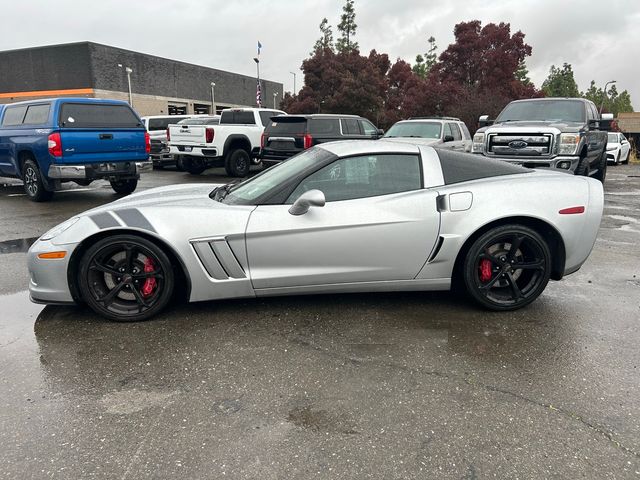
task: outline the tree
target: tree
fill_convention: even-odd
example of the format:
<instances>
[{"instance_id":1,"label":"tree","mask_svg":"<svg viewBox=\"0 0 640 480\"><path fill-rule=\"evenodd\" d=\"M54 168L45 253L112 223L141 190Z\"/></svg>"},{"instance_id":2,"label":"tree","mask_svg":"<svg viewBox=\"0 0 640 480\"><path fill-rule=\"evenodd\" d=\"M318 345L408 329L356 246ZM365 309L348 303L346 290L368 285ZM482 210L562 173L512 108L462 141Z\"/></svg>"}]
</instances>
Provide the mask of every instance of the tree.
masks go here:
<instances>
[{"instance_id":1,"label":"tree","mask_svg":"<svg viewBox=\"0 0 640 480\"><path fill-rule=\"evenodd\" d=\"M314 50L311 55L318 51L323 52L326 50L334 51L334 45L332 29L331 25L329 25L326 16L322 21L319 26L321 32L321 36L316 42L314 46Z\"/></svg>"},{"instance_id":2,"label":"tree","mask_svg":"<svg viewBox=\"0 0 640 480\"><path fill-rule=\"evenodd\" d=\"M528 86L532 84L532 83L529 77L529 72L526 66L526 61L525 63L524 59L519 62L518 68L515 73L515 78L523 84L523 85Z\"/></svg>"},{"instance_id":3,"label":"tree","mask_svg":"<svg viewBox=\"0 0 640 480\"><path fill-rule=\"evenodd\" d=\"M602 102L603 104L603 112L613 113L615 117L622 112L632 112L633 108L630 96L627 90L619 93L615 84L611 86L605 96L602 88L597 88L594 80L592 80L589 88L581 95L584 97L594 102L599 108Z\"/></svg>"},{"instance_id":4,"label":"tree","mask_svg":"<svg viewBox=\"0 0 640 480\"><path fill-rule=\"evenodd\" d=\"M430 36L427 41L429 45L428 50L424 55L418 54L416 57L414 66L412 67L412 71L421 78L425 79L431 69L437 61L437 56L436 52L437 48L434 37Z\"/></svg>"},{"instance_id":5,"label":"tree","mask_svg":"<svg viewBox=\"0 0 640 480\"><path fill-rule=\"evenodd\" d=\"M571 65L565 62L561 68L552 65L549 72L549 75L542 85L542 89L546 96L555 97L581 97L574 75Z\"/></svg>"},{"instance_id":6,"label":"tree","mask_svg":"<svg viewBox=\"0 0 640 480\"><path fill-rule=\"evenodd\" d=\"M357 42L354 42L352 38L356 35L357 24L355 22L355 17L354 0L346 0L341 17L341 21L337 27L341 34L341 36L336 43L336 47L339 53L349 53L358 50L359 46Z\"/></svg>"}]
</instances>

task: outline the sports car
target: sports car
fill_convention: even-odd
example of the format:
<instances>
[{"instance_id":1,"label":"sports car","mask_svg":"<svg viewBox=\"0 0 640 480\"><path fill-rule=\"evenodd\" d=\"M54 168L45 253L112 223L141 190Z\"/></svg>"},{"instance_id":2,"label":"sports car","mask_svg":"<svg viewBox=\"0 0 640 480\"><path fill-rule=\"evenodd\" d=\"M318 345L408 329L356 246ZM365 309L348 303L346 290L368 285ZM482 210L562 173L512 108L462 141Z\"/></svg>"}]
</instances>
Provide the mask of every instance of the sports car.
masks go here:
<instances>
[{"instance_id":1,"label":"sports car","mask_svg":"<svg viewBox=\"0 0 640 480\"><path fill-rule=\"evenodd\" d=\"M115 321L139 321L157 314L178 294L193 302L231 298L320 293L447 290L457 285L481 306L494 310L513 310L529 304L541 294L550 279L557 280L579 269L592 250L603 211L603 188L597 180L550 171L528 169L464 153L435 149L429 146L380 141L347 141L318 145L239 184L167 186L136 193L69 219L41 236L28 251L31 300L47 304L84 303L100 315Z\"/></svg>"}]
</instances>

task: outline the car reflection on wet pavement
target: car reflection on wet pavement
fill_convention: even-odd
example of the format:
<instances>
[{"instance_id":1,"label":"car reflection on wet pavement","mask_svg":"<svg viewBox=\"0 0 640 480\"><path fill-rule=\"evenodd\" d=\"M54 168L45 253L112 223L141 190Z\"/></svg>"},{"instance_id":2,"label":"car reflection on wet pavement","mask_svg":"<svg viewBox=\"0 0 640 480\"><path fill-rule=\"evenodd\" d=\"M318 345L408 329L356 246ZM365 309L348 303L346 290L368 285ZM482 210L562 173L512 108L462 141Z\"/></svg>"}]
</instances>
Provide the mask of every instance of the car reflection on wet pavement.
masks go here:
<instances>
[{"instance_id":1,"label":"car reflection on wet pavement","mask_svg":"<svg viewBox=\"0 0 640 480\"><path fill-rule=\"evenodd\" d=\"M225 301L173 306L156 320L123 325L104 321L83 307L45 307L29 303L27 293L7 282L0 297L0 456L4 478L221 478L480 478L494 476L501 478L634 478L640 470L640 358L638 321L640 317L640 215L632 191L640 191L638 181L624 174L635 166L613 168L607 181L607 203L601 233L588 263L576 274L549 285L540 299L521 311L500 314L482 311L451 293L360 294ZM25 257L21 243L6 243L0 261L5 271L20 280ZM34 205L18 206L16 197L10 207L33 216ZM173 172L153 172L160 184ZM41 220L39 234L53 226Z\"/></svg>"}]
</instances>

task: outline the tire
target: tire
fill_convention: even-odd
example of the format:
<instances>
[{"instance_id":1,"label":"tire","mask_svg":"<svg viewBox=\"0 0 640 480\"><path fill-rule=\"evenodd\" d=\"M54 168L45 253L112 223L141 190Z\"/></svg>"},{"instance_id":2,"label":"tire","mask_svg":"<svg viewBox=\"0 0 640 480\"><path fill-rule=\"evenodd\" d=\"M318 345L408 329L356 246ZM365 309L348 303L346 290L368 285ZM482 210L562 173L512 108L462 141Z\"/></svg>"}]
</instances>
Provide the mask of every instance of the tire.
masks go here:
<instances>
[{"instance_id":1,"label":"tire","mask_svg":"<svg viewBox=\"0 0 640 480\"><path fill-rule=\"evenodd\" d=\"M42 202L50 200L53 196L53 192L46 189L43 182L41 172L35 161L31 159L27 159L23 164L22 173L22 178L24 185L24 189L27 196L31 201L38 202Z\"/></svg>"},{"instance_id":2,"label":"tire","mask_svg":"<svg viewBox=\"0 0 640 480\"><path fill-rule=\"evenodd\" d=\"M181 156L176 156L175 159L176 170L180 172L186 171L183 164L183 161Z\"/></svg>"},{"instance_id":3,"label":"tire","mask_svg":"<svg viewBox=\"0 0 640 480\"><path fill-rule=\"evenodd\" d=\"M175 274L171 262L162 249L149 240L133 235L116 235L103 239L92 245L83 255L78 265L77 282L82 299L96 313L110 320L121 322L129 322L145 320L157 314L166 307L173 295Z\"/></svg>"},{"instance_id":4,"label":"tire","mask_svg":"<svg viewBox=\"0 0 640 480\"><path fill-rule=\"evenodd\" d=\"M574 173L577 176L589 176L589 164L587 158L585 157L586 158L581 158L576 169Z\"/></svg>"},{"instance_id":5,"label":"tire","mask_svg":"<svg viewBox=\"0 0 640 480\"><path fill-rule=\"evenodd\" d=\"M200 175L206 170L206 166L205 162L202 158L189 156L185 156L182 160L182 165L184 169L191 174L196 175Z\"/></svg>"},{"instance_id":6,"label":"tire","mask_svg":"<svg viewBox=\"0 0 640 480\"><path fill-rule=\"evenodd\" d=\"M601 156L598 169L594 177L602 183L604 184L606 176L608 161L607 163L606 150L604 150Z\"/></svg>"},{"instance_id":7,"label":"tire","mask_svg":"<svg viewBox=\"0 0 640 480\"><path fill-rule=\"evenodd\" d=\"M479 237L471 246L465 256L463 266L463 282L467 292L476 302L488 309L496 311L507 311L519 309L534 301L544 290L550 278L551 264L551 253L546 241L534 230L526 226L514 224L494 228Z\"/></svg>"},{"instance_id":8,"label":"tire","mask_svg":"<svg viewBox=\"0 0 640 480\"><path fill-rule=\"evenodd\" d=\"M118 194L122 194L126 195L130 194L136 190L138 181L137 179L128 179L126 180L111 180L110 183L113 190Z\"/></svg>"},{"instance_id":9,"label":"tire","mask_svg":"<svg viewBox=\"0 0 640 480\"><path fill-rule=\"evenodd\" d=\"M251 159L249 154L246 150L240 149L236 149L228 154L225 160L225 170L229 176L238 177L244 177L248 176L250 169Z\"/></svg>"}]
</instances>

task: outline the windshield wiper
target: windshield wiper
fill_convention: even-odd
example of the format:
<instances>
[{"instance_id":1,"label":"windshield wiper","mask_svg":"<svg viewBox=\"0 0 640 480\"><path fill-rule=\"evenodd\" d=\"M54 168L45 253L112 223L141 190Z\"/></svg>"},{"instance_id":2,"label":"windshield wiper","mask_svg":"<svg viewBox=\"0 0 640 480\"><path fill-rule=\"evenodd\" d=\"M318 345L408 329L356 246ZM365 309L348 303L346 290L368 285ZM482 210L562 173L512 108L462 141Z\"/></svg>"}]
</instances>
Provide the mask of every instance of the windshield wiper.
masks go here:
<instances>
[{"instance_id":1,"label":"windshield wiper","mask_svg":"<svg viewBox=\"0 0 640 480\"><path fill-rule=\"evenodd\" d=\"M210 198L217 201L222 201L228 194L234 186L239 182L235 181L215 188L209 195Z\"/></svg>"}]
</instances>

